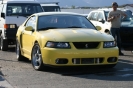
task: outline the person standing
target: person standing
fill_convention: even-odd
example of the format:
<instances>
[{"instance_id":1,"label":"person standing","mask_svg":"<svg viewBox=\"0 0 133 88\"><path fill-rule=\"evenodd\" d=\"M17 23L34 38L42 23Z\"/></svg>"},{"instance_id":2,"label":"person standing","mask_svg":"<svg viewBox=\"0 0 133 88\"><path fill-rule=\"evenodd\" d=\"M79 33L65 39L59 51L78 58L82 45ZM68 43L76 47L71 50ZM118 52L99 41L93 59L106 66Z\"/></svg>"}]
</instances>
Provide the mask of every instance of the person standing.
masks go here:
<instances>
[{"instance_id":1,"label":"person standing","mask_svg":"<svg viewBox=\"0 0 133 88\"><path fill-rule=\"evenodd\" d=\"M115 2L113 2L112 5L113 10L109 12L108 17L108 22L111 22L111 29L110 30L111 34L114 38L115 40L116 38L117 45L119 49L119 55L124 55L121 50L121 40L119 30L120 30L121 22L121 18L124 17L125 19L126 15L126 14L120 10L117 10L118 6L119 5Z\"/></svg>"}]
</instances>

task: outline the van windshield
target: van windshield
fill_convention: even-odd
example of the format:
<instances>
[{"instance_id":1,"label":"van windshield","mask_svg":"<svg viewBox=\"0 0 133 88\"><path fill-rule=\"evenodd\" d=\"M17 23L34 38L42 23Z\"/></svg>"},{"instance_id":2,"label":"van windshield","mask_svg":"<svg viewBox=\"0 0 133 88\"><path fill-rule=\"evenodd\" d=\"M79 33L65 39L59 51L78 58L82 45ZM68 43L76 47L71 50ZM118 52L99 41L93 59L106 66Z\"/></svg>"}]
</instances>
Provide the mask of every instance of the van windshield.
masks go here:
<instances>
[{"instance_id":1,"label":"van windshield","mask_svg":"<svg viewBox=\"0 0 133 88\"><path fill-rule=\"evenodd\" d=\"M42 6L45 12L60 12L60 7L58 6Z\"/></svg>"},{"instance_id":2,"label":"van windshield","mask_svg":"<svg viewBox=\"0 0 133 88\"><path fill-rule=\"evenodd\" d=\"M7 14L5 15L10 16L29 16L35 13L42 12L43 12L42 8L41 8L40 4L32 3L8 3L7 6Z\"/></svg>"}]
</instances>

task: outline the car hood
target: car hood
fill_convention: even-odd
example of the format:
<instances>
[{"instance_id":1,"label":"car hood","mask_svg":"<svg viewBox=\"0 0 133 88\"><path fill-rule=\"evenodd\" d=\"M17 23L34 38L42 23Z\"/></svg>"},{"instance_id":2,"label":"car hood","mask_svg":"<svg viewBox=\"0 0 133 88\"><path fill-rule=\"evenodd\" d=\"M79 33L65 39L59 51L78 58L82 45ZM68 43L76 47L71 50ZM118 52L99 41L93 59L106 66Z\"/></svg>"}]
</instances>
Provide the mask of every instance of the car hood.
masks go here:
<instances>
[{"instance_id":1,"label":"car hood","mask_svg":"<svg viewBox=\"0 0 133 88\"><path fill-rule=\"evenodd\" d=\"M67 41L69 42L73 41L77 42L90 41L113 41L114 39L111 35L99 32L99 31L92 29L50 29L46 31L39 31L39 34L41 34L41 36L49 41L51 40L54 41L52 40L57 41L61 41L59 42L63 41Z\"/></svg>"},{"instance_id":2,"label":"car hood","mask_svg":"<svg viewBox=\"0 0 133 88\"><path fill-rule=\"evenodd\" d=\"M133 27L133 21L126 21L128 22L123 22L121 23L121 27Z\"/></svg>"}]
</instances>

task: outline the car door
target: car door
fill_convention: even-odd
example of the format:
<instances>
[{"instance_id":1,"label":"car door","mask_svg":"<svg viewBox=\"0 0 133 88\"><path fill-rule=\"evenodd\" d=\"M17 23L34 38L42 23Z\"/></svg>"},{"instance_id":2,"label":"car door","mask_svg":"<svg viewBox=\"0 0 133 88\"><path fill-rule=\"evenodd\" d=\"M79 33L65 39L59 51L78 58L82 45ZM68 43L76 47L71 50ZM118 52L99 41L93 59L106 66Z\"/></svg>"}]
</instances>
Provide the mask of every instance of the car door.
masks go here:
<instances>
[{"instance_id":1,"label":"car door","mask_svg":"<svg viewBox=\"0 0 133 88\"><path fill-rule=\"evenodd\" d=\"M33 31L26 31L25 28L22 34L22 44L23 50L25 54L30 55L31 53L32 48L32 44L34 36L33 35ZM30 18L29 19L24 26L24 28L29 27L27 26L32 26L33 30L35 30L36 24L36 18L37 17L33 16Z\"/></svg>"}]
</instances>

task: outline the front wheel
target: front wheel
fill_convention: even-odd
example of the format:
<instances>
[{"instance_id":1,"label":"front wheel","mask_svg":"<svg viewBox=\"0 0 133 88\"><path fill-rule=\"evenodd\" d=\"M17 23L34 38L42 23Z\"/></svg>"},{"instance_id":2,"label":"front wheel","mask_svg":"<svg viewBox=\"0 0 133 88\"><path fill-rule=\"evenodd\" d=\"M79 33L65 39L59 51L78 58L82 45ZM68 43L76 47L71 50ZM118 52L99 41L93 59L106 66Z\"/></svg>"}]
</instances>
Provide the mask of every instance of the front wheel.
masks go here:
<instances>
[{"instance_id":1,"label":"front wheel","mask_svg":"<svg viewBox=\"0 0 133 88\"><path fill-rule=\"evenodd\" d=\"M31 58L31 62L34 68L34 69L40 71L38 70L43 70L44 66L42 59L42 56L40 48L38 44L35 44L32 50Z\"/></svg>"}]
</instances>

